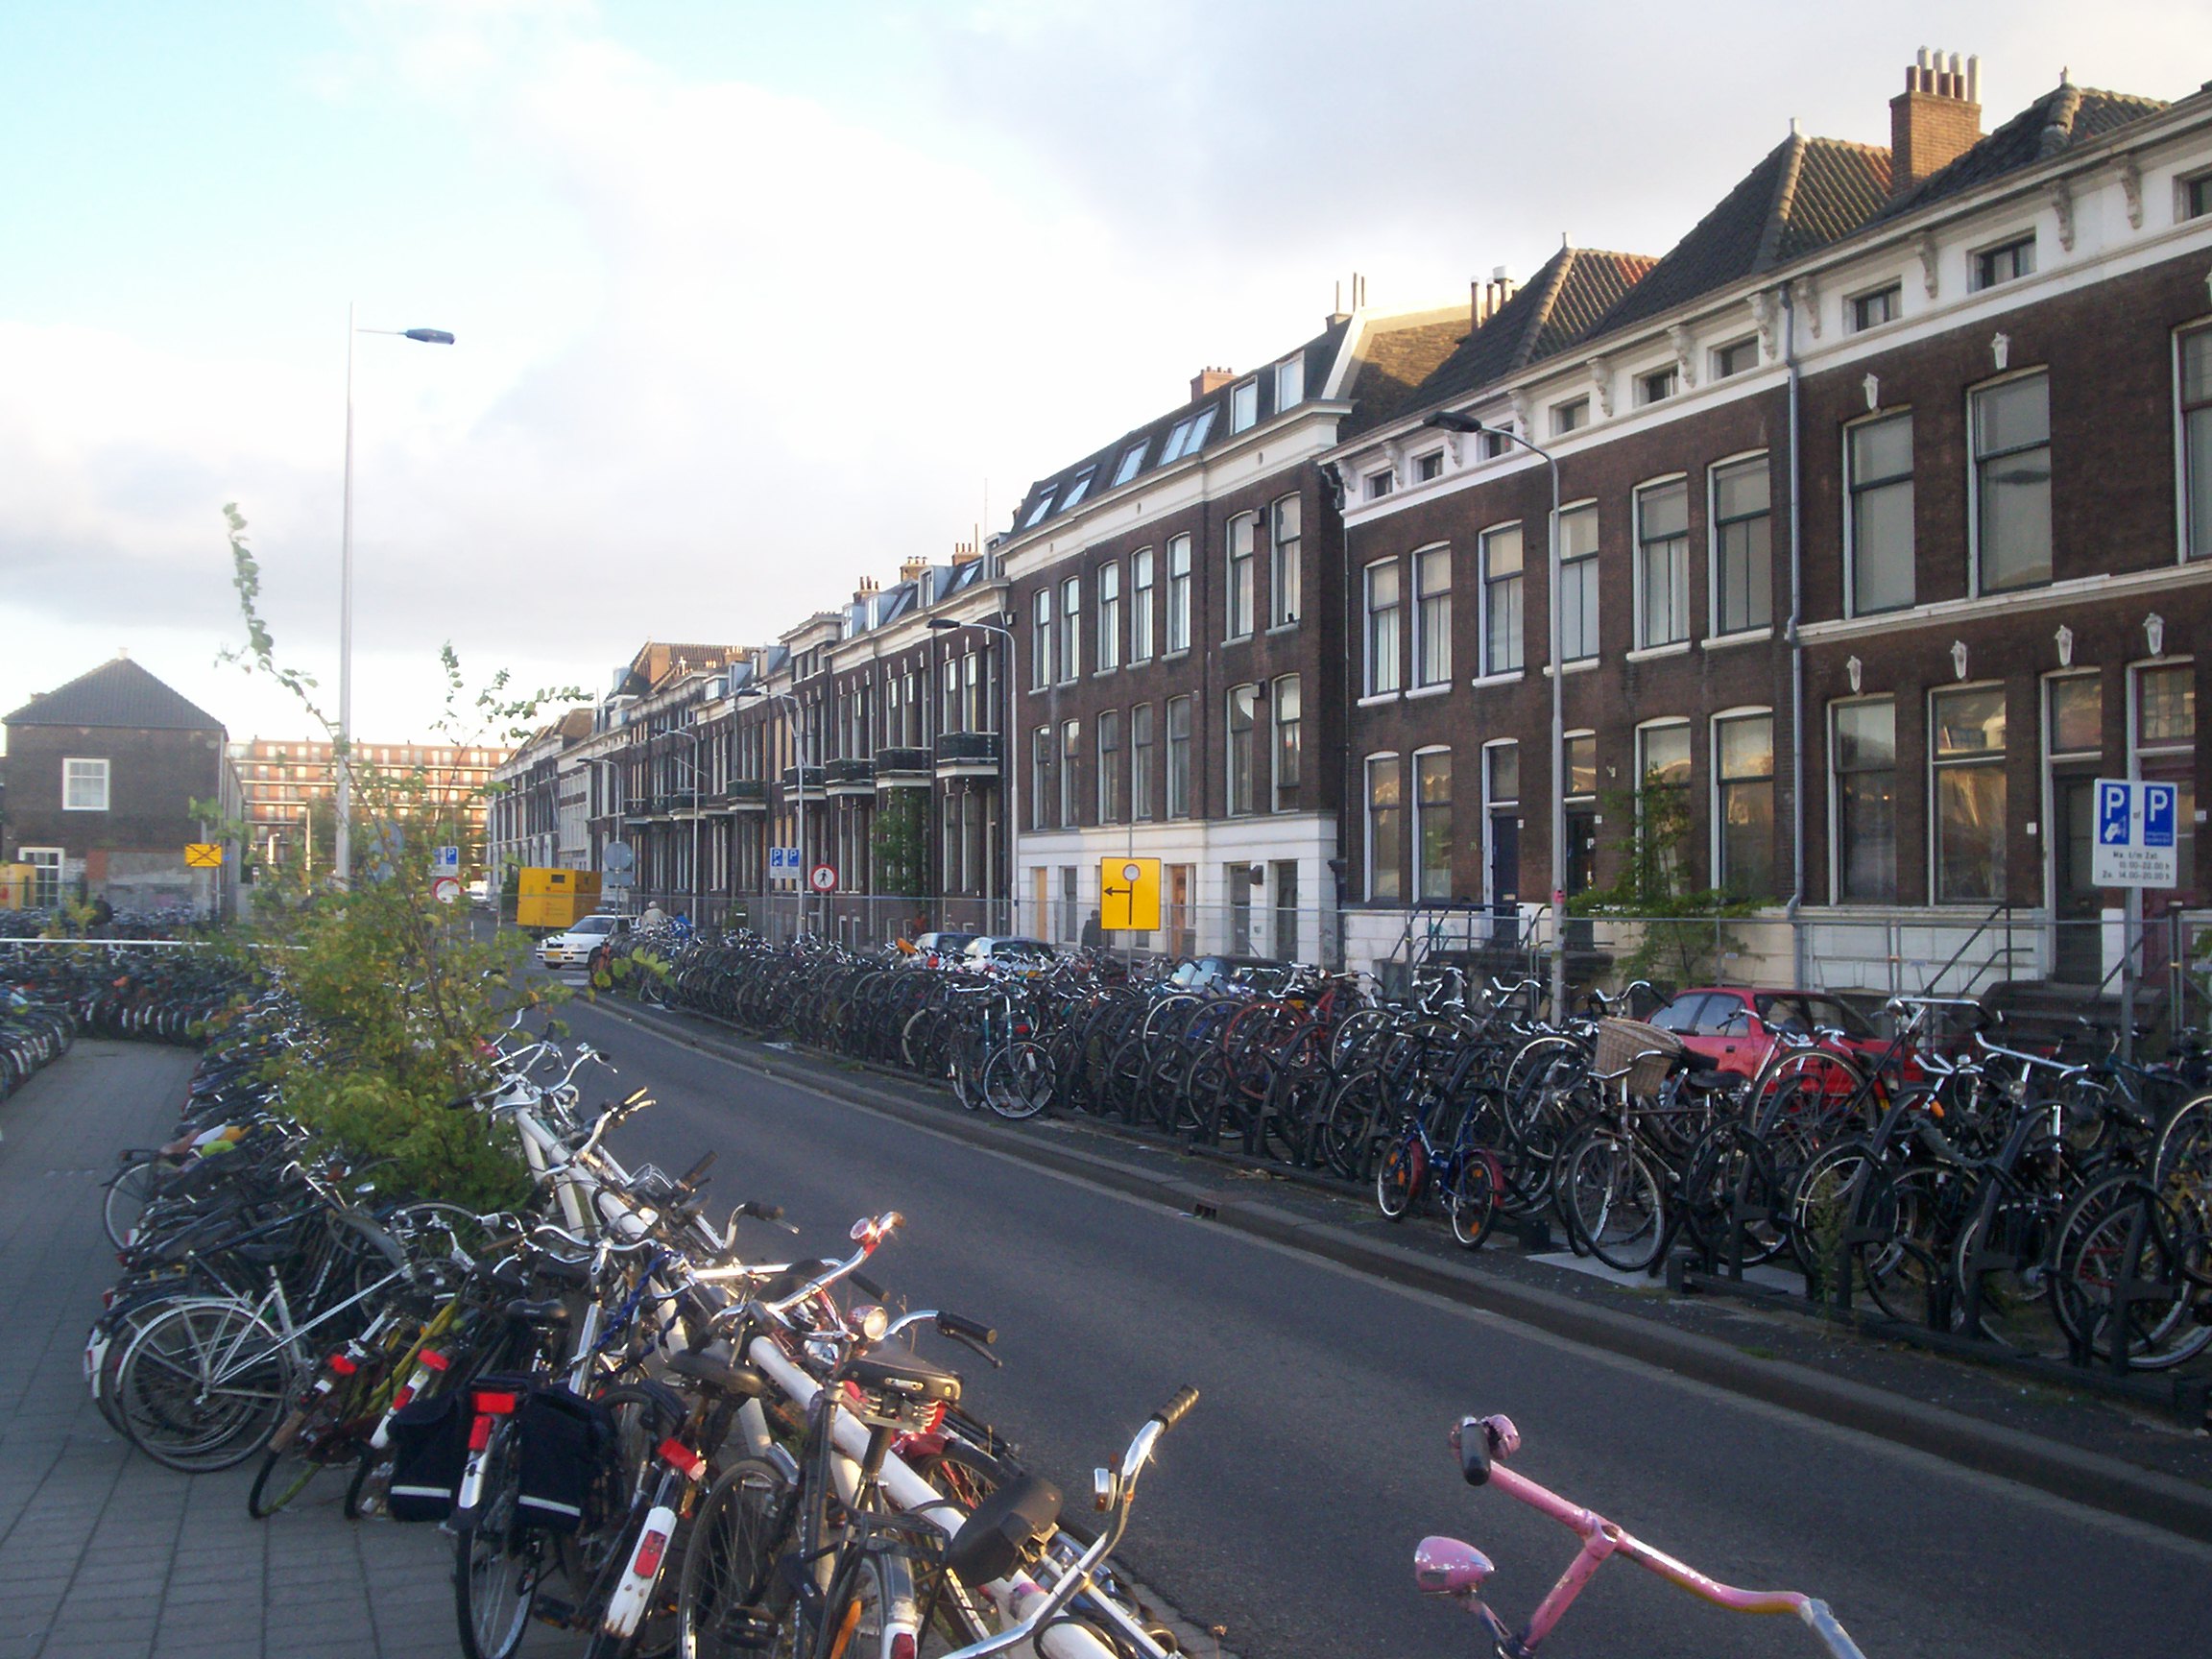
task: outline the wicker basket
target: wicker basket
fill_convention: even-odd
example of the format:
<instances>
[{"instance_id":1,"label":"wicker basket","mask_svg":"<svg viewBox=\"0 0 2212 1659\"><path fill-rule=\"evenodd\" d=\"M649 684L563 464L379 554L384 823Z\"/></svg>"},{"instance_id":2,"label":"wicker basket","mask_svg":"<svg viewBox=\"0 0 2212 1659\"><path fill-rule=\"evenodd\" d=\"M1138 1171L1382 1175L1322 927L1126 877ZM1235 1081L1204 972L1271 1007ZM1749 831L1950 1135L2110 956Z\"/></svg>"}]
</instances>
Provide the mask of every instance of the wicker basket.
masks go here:
<instances>
[{"instance_id":1,"label":"wicker basket","mask_svg":"<svg viewBox=\"0 0 2212 1659\"><path fill-rule=\"evenodd\" d=\"M1681 1039L1674 1033L1643 1022L1609 1016L1599 1020L1593 1069L1595 1072L1609 1075L1630 1067L1625 1080L1626 1092L1635 1097L1657 1094L1673 1061L1685 1048Z\"/></svg>"}]
</instances>

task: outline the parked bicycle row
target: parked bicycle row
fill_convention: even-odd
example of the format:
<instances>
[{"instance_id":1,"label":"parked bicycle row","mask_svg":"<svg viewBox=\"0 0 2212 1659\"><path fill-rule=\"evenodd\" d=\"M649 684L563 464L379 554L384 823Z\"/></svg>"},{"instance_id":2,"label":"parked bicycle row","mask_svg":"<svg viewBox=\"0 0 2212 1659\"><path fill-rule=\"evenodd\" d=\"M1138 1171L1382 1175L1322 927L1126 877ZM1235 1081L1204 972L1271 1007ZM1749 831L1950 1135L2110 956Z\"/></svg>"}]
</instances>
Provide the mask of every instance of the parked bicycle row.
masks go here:
<instances>
[{"instance_id":1,"label":"parked bicycle row","mask_svg":"<svg viewBox=\"0 0 2212 1659\"><path fill-rule=\"evenodd\" d=\"M158 950L124 942L66 947L0 942L0 981L32 1001L66 1012L78 1030L93 1035L187 1043L248 984L248 976L228 959L208 951Z\"/></svg>"},{"instance_id":2,"label":"parked bicycle row","mask_svg":"<svg viewBox=\"0 0 2212 1659\"><path fill-rule=\"evenodd\" d=\"M1479 1248L1502 1218L1544 1225L1619 1271L1657 1273L1677 1248L1728 1272L1780 1261L1831 1301L1867 1300L1891 1319L2029 1351L2144 1369L2178 1365L2212 1344L2212 1065L2192 1034L2164 1062L2135 1063L2087 1026L2032 1043L1980 1005L1952 998L1892 998L1871 1020L1833 997L1696 989L1668 1000L1632 986L1651 1021L1626 1020L1600 995L1581 1013L1552 1022L1535 981L1477 991L1455 971L1433 975L1402 1001L1384 1002L1356 979L1295 967L1238 976L1204 962L1132 980L1077 956L1003 972L935 972L913 954L859 955L819 941L774 947L740 935L678 950L664 976L638 975L649 996L747 1030L947 1081L965 1104L1018 1120L1054 1107L1331 1175L1367 1188L1393 1219L1433 1200L1461 1244Z\"/></svg>"}]
</instances>

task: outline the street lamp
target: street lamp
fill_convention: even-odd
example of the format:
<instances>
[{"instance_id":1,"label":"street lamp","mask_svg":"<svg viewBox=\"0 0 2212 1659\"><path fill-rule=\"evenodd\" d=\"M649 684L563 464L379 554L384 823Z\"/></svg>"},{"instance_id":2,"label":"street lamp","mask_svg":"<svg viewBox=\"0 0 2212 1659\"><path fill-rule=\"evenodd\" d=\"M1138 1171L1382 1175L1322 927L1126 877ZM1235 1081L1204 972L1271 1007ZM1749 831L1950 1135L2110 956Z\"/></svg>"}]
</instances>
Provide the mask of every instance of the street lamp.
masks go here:
<instances>
[{"instance_id":1,"label":"street lamp","mask_svg":"<svg viewBox=\"0 0 2212 1659\"><path fill-rule=\"evenodd\" d=\"M1018 904L1019 771L1015 763L1015 637L1008 627L996 623L941 616L928 619L927 628L937 632L950 632L970 628L998 635L1007 640L1005 658L1000 676L1005 688L1006 717L1001 740L1002 795L1006 824L1006 895L1009 932L1019 934Z\"/></svg>"},{"instance_id":2,"label":"street lamp","mask_svg":"<svg viewBox=\"0 0 2212 1659\"><path fill-rule=\"evenodd\" d=\"M346 421L342 534L340 676L333 879L340 889L349 884L351 803L350 773L353 418L353 344L356 333L375 333L439 345L455 344L453 333L429 327L395 331L356 327L353 305L349 305Z\"/></svg>"},{"instance_id":3,"label":"street lamp","mask_svg":"<svg viewBox=\"0 0 2212 1659\"><path fill-rule=\"evenodd\" d=\"M1549 524L1549 651L1551 686L1551 862L1552 884L1551 1018L1556 1022L1566 1019L1566 983L1565 878L1567 849L1565 805L1562 551L1560 543L1560 478L1557 461L1550 450L1527 440L1510 427L1490 425L1469 414L1440 410L1427 417L1423 425L1459 434L1491 434L1524 447L1543 459L1551 471L1551 501Z\"/></svg>"},{"instance_id":4,"label":"street lamp","mask_svg":"<svg viewBox=\"0 0 2212 1659\"><path fill-rule=\"evenodd\" d=\"M691 816L692 826L690 872L690 923L695 930L700 925L697 913L700 907L699 829L703 811L703 775L699 760L701 738L694 724L677 729L675 734L687 737L693 746L690 769L693 800Z\"/></svg>"},{"instance_id":5,"label":"street lamp","mask_svg":"<svg viewBox=\"0 0 2212 1659\"><path fill-rule=\"evenodd\" d=\"M799 847L801 870L798 896L798 931L803 937L805 932L806 896L811 874L807 854L807 831L805 810L805 775L807 768L805 736L800 706L794 694L772 690L754 682L738 688L735 693L738 698L772 697L783 704L789 715L797 782Z\"/></svg>"}]
</instances>

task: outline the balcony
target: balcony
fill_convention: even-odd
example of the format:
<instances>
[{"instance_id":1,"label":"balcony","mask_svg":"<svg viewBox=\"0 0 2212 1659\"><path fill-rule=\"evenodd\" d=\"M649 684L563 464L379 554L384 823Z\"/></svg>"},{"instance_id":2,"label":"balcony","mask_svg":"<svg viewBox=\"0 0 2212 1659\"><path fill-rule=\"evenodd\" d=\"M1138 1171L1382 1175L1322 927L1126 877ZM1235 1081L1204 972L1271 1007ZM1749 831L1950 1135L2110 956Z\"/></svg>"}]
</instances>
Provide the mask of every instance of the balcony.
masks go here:
<instances>
[{"instance_id":1,"label":"balcony","mask_svg":"<svg viewBox=\"0 0 2212 1659\"><path fill-rule=\"evenodd\" d=\"M878 789L901 787L928 786L932 773L932 756L928 749L917 747L888 747L877 751L875 757L875 781Z\"/></svg>"},{"instance_id":2,"label":"balcony","mask_svg":"<svg viewBox=\"0 0 2212 1659\"><path fill-rule=\"evenodd\" d=\"M875 788L874 760L863 758L840 758L828 761L824 768L828 794L833 797L873 796Z\"/></svg>"},{"instance_id":3,"label":"balcony","mask_svg":"<svg viewBox=\"0 0 2212 1659\"><path fill-rule=\"evenodd\" d=\"M996 778L999 773L999 735L994 733L955 732L939 734L935 746L935 771L938 778L979 777Z\"/></svg>"},{"instance_id":4,"label":"balcony","mask_svg":"<svg viewBox=\"0 0 2212 1659\"><path fill-rule=\"evenodd\" d=\"M768 789L765 780L748 779L733 779L726 781L720 805L723 810L744 812L764 812L768 805Z\"/></svg>"},{"instance_id":5,"label":"balcony","mask_svg":"<svg viewBox=\"0 0 2212 1659\"><path fill-rule=\"evenodd\" d=\"M809 765L805 768L804 788L809 798L819 798L825 787L825 771L821 765ZM781 786L786 796L794 798L802 785L799 767L786 767L781 774Z\"/></svg>"},{"instance_id":6,"label":"balcony","mask_svg":"<svg viewBox=\"0 0 2212 1659\"><path fill-rule=\"evenodd\" d=\"M628 826L643 825L665 813L665 808L659 804L654 797L641 795L630 797L623 805L620 815L624 824Z\"/></svg>"}]
</instances>

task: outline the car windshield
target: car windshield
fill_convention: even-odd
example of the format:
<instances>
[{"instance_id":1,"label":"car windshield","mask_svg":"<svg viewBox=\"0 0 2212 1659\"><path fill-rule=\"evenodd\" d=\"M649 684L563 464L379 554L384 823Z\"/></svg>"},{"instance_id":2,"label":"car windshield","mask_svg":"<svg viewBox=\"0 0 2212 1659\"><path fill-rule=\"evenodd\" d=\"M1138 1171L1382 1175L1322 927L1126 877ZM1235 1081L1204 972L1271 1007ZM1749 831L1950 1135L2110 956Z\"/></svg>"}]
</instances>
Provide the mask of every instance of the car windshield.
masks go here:
<instances>
[{"instance_id":1,"label":"car windshield","mask_svg":"<svg viewBox=\"0 0 2212 1659\"><path fill-rule=\"evenodd\" d=\"M995 958L1019 958L1049 960L1053 953L1050 947L1038 941L1020 939L998 939L988 944L988 953Z\"/></svg>"},{"instance_id":2,"label":"car windshield","mask_svg":"<svg viewBox=\"0 0 2212 1659\"><path fill-rule=\"evenodd\" d=\"M1833 997L1793 993L1759 995L1755 999L1762 1022L1772 1027L1806 1034L1816 1026L1842 1031L1848 1037L1870 1040L1877 1036L1869 1022L1849 1005Z\"/></svg>"},{"instance_id":3,"label":"car windshield","mask_svg":"<svg viewBox=\"0 0 2212 1659\"><path fill-rule=\"evenodd\" d=\"M599 917L589 917L575 925L571 931L580 934L597 934L611 932L613 927L613 918Z\"/></svg>"}]
</instances>

